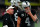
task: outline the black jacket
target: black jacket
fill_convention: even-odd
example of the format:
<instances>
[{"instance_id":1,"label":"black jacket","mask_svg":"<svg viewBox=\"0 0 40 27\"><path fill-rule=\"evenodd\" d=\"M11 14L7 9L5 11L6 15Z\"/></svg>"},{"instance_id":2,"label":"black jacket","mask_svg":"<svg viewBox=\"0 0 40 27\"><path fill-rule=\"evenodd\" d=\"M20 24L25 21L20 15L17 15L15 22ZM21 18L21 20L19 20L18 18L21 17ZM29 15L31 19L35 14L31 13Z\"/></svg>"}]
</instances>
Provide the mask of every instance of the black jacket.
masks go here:
<instances>
[{"instance_id":1,"label":"black jacket","mask_svg":"<svg viewBox=\"0 0 40 27\"><path fill-rule=\"evenodd\" d=\"M13 27L13 21L12 16L7 13L3 16L2 15L3 26L6 25L8 25L8 27Z\"/></svg>"}]
</instances>

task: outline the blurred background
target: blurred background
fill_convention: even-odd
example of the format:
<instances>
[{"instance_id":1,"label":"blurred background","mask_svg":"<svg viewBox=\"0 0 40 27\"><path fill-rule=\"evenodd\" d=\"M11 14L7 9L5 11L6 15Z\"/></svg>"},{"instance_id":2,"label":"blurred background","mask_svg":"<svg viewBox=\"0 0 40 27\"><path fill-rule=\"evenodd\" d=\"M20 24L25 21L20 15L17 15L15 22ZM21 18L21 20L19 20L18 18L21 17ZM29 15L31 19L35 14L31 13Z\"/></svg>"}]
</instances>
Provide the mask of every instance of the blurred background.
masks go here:
<instances>
[{"instance_id":1,"label":"blurred background","mask_svg":"<svg viewBox=\"0 0 40 27\"><path fill-rule=\"evenodd\" d=\"M23 1L29 1L31 4L31 9L35 10L38 17L39 21L38 23L35 23L35 27L40 27L40 0L20 0ZM9 2L12 0L0 0L0 27L2 27L2 23L3 25L1 18L3 14L4 16L5 9L12 4Z\"/></svg>"}]
</instances>

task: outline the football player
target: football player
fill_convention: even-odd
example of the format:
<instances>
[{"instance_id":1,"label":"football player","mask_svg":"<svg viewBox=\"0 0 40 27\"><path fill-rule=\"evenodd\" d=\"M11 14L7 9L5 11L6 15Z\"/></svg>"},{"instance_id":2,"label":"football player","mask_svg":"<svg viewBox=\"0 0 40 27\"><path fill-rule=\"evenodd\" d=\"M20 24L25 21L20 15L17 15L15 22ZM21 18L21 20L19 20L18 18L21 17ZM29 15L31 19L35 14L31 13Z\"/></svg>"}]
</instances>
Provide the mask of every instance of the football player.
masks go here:
<instances>
[{"instance_id":1,"label":"football player","mask_svg":"<svg viewBox=\"0 0 40 27\"><path fill-rule=\"evenodd\" d=\"M37 16L35 11L30 9L31 7L29 2L28 1L24 2L26 1L22 2L22 5L23 11L18 12L18 16L17 23L17 27L34 27L34 22L37 22L38 20Z\"/></svg>"},{"instance_id":2,"label":"football player","mask_svg":"<svg viewBox=\"0 0 40 27\"><path fill-rule=\"evenodd\" d=\"M13 19L15 23L15 27L17 27L17 18L18 18L18 15L17 14L20 11L21 11L20 8L18 8L18 6L21 1L20 0L13 0L13 1L11 1L11 6L14 6L15 7L13 16L14 16ZM13 1L15 1L13 2ZM13 3L13 4L12 4Z\"/></svg>"}]
</instances>

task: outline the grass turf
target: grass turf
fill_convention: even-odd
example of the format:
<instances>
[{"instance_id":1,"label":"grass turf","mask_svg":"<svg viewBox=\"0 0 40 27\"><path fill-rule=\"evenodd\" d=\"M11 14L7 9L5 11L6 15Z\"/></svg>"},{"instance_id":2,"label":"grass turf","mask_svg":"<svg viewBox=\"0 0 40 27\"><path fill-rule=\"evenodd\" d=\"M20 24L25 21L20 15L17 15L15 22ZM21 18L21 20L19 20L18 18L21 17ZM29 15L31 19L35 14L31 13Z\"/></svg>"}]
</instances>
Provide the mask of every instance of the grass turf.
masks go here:
<instances>
[{"instance_id":1,"label":"grass turf","mask_svg":"<svg viewBox=\"0 0 40 27\"><path fill-rule=\"evenodd\" d=\"M35 23L35 27L40 27L40 21L39 23ZM1 23L0 21L0 27L4 26L3 25L2 21Z\"/></svg>"},{"instance_id":2,"label":"grass turf","mask_svg":"<svg viewBox=\"0 0 40 27\"><path fill-rule=\"evenodd\" d=\"M1 21L0 23L0 27L2 27L3 23Z\"/></svg>"}]
</instances>

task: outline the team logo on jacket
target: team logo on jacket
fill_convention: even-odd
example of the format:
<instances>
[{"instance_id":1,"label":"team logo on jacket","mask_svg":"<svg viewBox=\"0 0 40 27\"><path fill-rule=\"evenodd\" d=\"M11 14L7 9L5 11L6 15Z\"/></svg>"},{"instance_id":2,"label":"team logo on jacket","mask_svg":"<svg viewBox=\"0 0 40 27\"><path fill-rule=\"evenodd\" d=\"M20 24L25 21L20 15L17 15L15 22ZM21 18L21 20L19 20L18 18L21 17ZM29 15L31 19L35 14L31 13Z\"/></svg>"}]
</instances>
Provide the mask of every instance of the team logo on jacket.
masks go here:
<instances>
[{"instance_id":1,"label":"team logo on jacket","mask_svg":"<svg viewBox=\"0 0 40 27\"><path fill-rule=\"evenodd\" d=\"M6 19L7 21L7 18Z\"/></svg>"}]
</instances>

